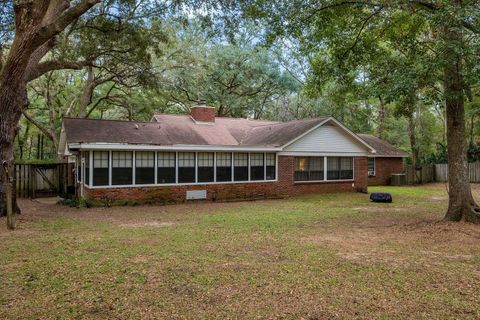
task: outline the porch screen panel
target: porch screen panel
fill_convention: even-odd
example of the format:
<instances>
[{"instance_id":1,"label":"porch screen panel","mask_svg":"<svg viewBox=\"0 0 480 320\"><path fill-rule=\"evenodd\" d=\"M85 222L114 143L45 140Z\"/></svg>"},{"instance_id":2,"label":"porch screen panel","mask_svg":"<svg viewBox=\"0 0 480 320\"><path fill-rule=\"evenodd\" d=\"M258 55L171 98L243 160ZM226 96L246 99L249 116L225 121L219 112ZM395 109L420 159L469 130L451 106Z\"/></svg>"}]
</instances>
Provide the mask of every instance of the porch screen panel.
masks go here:
<instances>
[{"instance_id":1,"label":"porch screen panel","mask_svg":"<svg viewBox=\"0 0 480 320\"><path fill-rule=\"evenodd\" d=\"M85 184L88 185L90 184L90 156L89 151L87 151L84 153L85 159Z\"/></svg>"},{"instance_id":2,"label":"porch screen panel","mask_svg":"<svg viewBox=\"0 0 480 320\"><path fill-rule=\"evenodd\" d=\"M133 181L133 168L132 170L133 164L133 153L129 151L112 151L112 185L131 185Z\"/></svg>"},{"instance_id":3,"label":"porch screen panel","mask_svg":"<svg viewBox=\"0 0 480 320\"><path fill-rule=\"evenodd\" d=\"M251 153L250 156L250 180L264 180L264 154L262 153Z\"/></svg>"},{"instance_id":4,"label":"porch screen panel","mask_svg":"<svg viewBox=\"0 0 480 320\"><path fill-rule=\"evenodd\" d=\"M265 161L266 163L266 180L275 180L276 178L276 154L274 153L268 153L267 152Z\"/></svg>"},{"instance_id":5,"label":"porch screen panel","mask_svg":"<svg viewBox=\"0 0 480 320\"><path fill-rule=\"evenodd\" d=\"M195 182L195 152L178 152L178 183L188 183Z\"/></svg>"},{"instance_id":6,"label":"porch screen panel","mask_svg":"<svg viewBox=\"0 0 480 320\"><path fill-rule=\"evenodd\" d=\"M216 181L218 182L227 181L231 181L232 179L232 166L231 168L232 162L232 154L230 153L217 153L216 156ZM248 178L248 171L247 173L247 180Z\"/></svg>"},{"instance_id":7,"label":"porch screen panel","mask_svg":"<svg viewBox=\"0 0 480 320\"><path fill-rule=\"evenodd\" d=\"M234 181L248 181L248 153L234 153Z\"/></svg>"},{"instance_id":8,"label":"porch screen panel","mask_svg":"<svg viewBox=\"0 0 480 320\"><path fill-rule=\"evenodd\" d=\"M176 183L176 163L175 152L159 152L157 160L157 183L161 184L172 183Z\"/></svg>"},{"instance_id":9,"label":"porch screen panel","mask_svg":"<svg viewBox=\"0 0 480 320\"><path fill-rule=\"evenodd\" d=\"M353 179L353 157L327 157L327 180L349 180Z\"/></svg>"},{"instance_id":10,"label":"porch screen panel","mask_svg":"<svg viewBox=\"0 0 480 320\"><path fill-rule=\"evenodd\" d=\"M135 184L155 184L155 157L155 152L148 152L142 151L135 153Z\"/></svg>"},{"instance_id":11,"label":"porch screen panel","mask_svg":"<svg viewBox=\"0 0 480 320\"><path fill-rule=\"evenodd\" d=\"M197 165L198 165L197 171L198 177L198 182L213 182L214 180L214 154L211 152L199 152L198 155Z\"/></svg>"},{"instance_id":12,"label":"porch screen panel","mask_svg":"<svg viewBox=\"0 0 480 320\"><path fill-rule=\"evenodd\" d=\"M93 186L104 186L109 184L109 151L94 151L93 154Z\"/></svg>"}]
</instances>

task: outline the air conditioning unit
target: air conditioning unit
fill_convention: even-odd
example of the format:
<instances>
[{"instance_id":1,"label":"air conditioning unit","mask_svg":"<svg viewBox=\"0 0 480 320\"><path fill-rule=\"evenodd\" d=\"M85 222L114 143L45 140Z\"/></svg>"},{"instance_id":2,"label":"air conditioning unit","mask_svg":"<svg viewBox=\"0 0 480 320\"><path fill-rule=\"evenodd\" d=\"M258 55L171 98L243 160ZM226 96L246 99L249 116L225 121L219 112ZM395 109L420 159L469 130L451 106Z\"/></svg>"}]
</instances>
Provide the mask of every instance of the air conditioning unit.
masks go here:
<instances>
[{"instance_id":1,"label":"air conditioning unit","mask_svg":"<svg viewBox=\"0 0 480 320\"><path fill-rule=\"evenodd\" d=\"M371 176L375 176L375 171L368 171L368 176L370 177Z\"/></svg>"}]
</instances>

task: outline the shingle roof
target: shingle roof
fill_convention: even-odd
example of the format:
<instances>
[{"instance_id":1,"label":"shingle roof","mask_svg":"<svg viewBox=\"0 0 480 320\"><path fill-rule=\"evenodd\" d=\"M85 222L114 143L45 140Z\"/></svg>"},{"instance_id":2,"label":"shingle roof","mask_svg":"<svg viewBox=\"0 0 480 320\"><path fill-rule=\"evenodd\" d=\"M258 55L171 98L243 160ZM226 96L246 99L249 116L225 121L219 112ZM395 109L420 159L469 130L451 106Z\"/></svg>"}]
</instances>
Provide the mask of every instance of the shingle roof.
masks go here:
<instances>
[{"instance_id":1,"label":"shingle roof","mask_svg":"<svg viewBox=\"0 0 480 320\"><path fill-rule=\"evenodd\" d=\"M389 143L379 138L369 134L358 134L359 137L366 142L376 150L376 156L380 156L389 157L387 156L396 157L407 157L408 153L400 150L393 146Z\"/></svg>"},{"instance_id":2,"label":"shingle roof","mask_svg":"<svg viewBox=\"0 0 480 320\"><path fill-rule=\"evenodd\" d=\"M188 115L174 115L156 114L150 122L137 122L113 120L105 120L70 118L65 118L63 124L66 137L66 143L110 143L145 144L171 146L176 145L198 145L264 147L281 147L329 118L325 117L284 122L259 120L252 120L241 118L231 118L217 117L214 124L198 124ZM377 151L375 155L403 157L408 154L399 150L388 143L374 136L366 134L358 134L358 136Z\"/></svg>"},{"instance_id":3,"label":"shingle roof","mask_svg":"<svg viewBox=\"0 0 480 320\"><path fill-rule=\"evenodd\" d=\"M205 145L228 146L254 146L279 147L292 140L301 134L317 125L329 117L324 117L286 122L281 122L217 117L214 124L198 124L189 115L154 115L154 122L139 122L69 118L64 118L64 127L68 143L93 143L97 142L110 143L149 144L158 145Z\"/></svg>"}]
</instances>

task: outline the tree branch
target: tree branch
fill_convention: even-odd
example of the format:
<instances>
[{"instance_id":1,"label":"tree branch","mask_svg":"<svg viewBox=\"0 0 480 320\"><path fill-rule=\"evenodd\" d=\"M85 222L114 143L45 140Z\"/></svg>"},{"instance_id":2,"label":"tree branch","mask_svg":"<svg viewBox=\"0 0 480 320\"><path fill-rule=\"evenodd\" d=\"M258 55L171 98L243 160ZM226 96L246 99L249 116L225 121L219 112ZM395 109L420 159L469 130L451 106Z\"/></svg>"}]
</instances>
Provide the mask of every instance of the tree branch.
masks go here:
<instances>
[{"instance_id":1,"label":"tree branch","mask_svg":"<svg viewBox=\"0 0 480 320\"><path fill-rule=\"evenodd\" d=\"M84 61L69 61L53 60L42 62L34 67L28 75L27 82L34 80L47 73L51 71L67 69L74 70L79 70L89 64L88 62Z\"/></svg>"},{"instance_id":2,"label":"tree branch","mask_svg":"<svg viewBox=\"0 0 480 320\"><path fill-rule=\"evenodd\" d=\"M56 20L49 24L43 27L38 31L37 36L34 41L35 46L39 46L60 33L70 24L76 20L81 16L87 11L95 5L101 2L101 0L83 0L75 6L64 11Z\"/></svg>"}]
</instances>

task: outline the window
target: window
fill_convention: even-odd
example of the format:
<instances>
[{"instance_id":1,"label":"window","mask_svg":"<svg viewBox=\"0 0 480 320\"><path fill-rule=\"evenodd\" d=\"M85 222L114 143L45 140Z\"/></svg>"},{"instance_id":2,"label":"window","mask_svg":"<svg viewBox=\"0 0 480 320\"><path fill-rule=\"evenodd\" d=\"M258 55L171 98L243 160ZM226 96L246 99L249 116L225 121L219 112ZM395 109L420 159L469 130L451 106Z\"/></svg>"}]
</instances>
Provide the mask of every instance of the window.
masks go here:
<instances>
[{"instance_id":1,"label":"window","mask_svg":"<svg viewBox=\"0 0 480 320\"><path fill-rule=\"evenodd\" d=\"M324 157L296 157L295 160L295 181L315 181L324 180Z\"/></svg>"},{"instance_id":2,"label":"window","mask_svg":"<svg viewBox=\"0 0 480 320\"><path fill-rule=\"evenodd\" d=\"M264 180L264 154L262 153L251 153L250 156L250 180Z\"/></svg>"},{"instance_id":3,"label":"window","mask_svg":"<svg viewBox=\"0 0 480 320\"><path fill-rule=\"evenodd\" d=\"M231 181L232 179L232 170L231 166L232 164L232 154L230 153L217 153L216 156L216 181L218 182L227 181ZM248 178L248 171L247 173L247 180Z\"/></svg>"},{"instance_id":4,"label":"window","mask_svg":"<svg viewBox=\"0 0 480 320\"><path fill-rule=\"evenodd\" d=\"M349 157L327 157L327 180L348 180L353 179L353 158Z\"/></svg>"},{"instance_id":5,"label":"window","mask_svg":"<svg viewBox=\"0 0 480 320\"><path fill-rule=\"evenodd\" d=\"M198 155L198 164L197 162L198 167L197 171L198 177L198 182L213 182L214 180L214 154L210 152L199 152Z\"/></svg>"},{"instance_id":6,"label":"window","mask_svg":"<svg viewBox=\"0 0 480 320\"><path fill-rule=\"evenodd\" d=\"M109 184L109 151L94 151L93 154L93 186L104 186Z\"/></svg>"},{"instance_id":7,"label":"window","mask_svg":"<svg viewBox=\"0 0 480 320\"><path fill-rule=\"evenodd\" d=\"M155 156L154 152L137 151L135 154L135 184L155 184L155 166L154 162Z\"/></svg>"},{"instance_id":8,"label":"window","mask_svg":"<svg viewBox=\"0 0 480 320\"><path fill-rule=\"evenodd\" d=\"M273 153L268 153L267 152L265 161L266 163L266 180L275 180L276 176L276 155Z\"/></svg>"},{"instance_id":9,"label":"window","mask_svg":"<svg viewBox=\"0 0 480 320\"><path fill-rule=\"evenodd\" d=\"M195 152L178 152L178 183L188 183L195 182Z\"/></svg>"},{"instance_id":10,"label":"window","mask_svg":"<svg viewBox=\"0 0 480 320\"><path fill-rule=\"evenodd\" d=\"M234 181L248 181L248 153L234 153Z\"/></svg>"},{"instance_id":11,"label":"window","mask_svg":"<svg viewBox=\"0 0 480 320\"><path fill-rule=\"evenodd\" d=\"M157 160L157 183L161 184L170 183L176 183L176 168L175 170L176 165L175 152L159 152Z\"/></svg>"},{"instance_id":12,"label":"window","mask_svg":"<svg viewBox=\"0 0 480 320\"><path fill-rule=\"evenodd\" d=\"M371 157L369 157L368 160L368 176L375 176L375 158Z\"/></svg>"},{"instance_id":13,"label":"window","mask_svg":"<svg viewBox=\"0 0 480 320\"><path fill-rule=\"evenodd\" d=\"M124 151L112 151L112 185L132 185L132 176L133 172L132 167L132 162L133 156L132 152Z\"/></svg>"}]
</instances>

